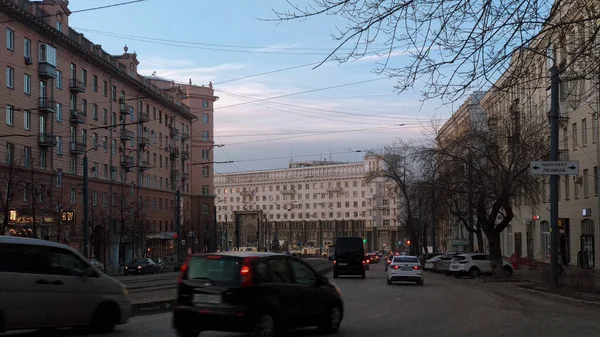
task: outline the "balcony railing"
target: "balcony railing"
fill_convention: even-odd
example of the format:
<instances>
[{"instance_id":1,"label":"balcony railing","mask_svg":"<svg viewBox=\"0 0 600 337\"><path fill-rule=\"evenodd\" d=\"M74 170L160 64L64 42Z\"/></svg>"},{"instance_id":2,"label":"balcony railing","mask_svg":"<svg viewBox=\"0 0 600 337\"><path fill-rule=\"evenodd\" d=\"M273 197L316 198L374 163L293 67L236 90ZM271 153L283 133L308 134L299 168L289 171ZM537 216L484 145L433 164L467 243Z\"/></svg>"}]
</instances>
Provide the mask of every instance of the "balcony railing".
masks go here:
<instances>
[{"instance_id":1,"label":"balcony railing","mask_svg":"<svg viewBox=\"0 0 600 337\"><path fill-rule=\"evenodd\" d=\"M130 155L125 155L121 157L121 167L124 169L128 170L134 167L134 157Z\"/></svg>"},{"instance_id":2,"label":"balcony railing","mask_svg":"<svg viewBox=\"0 0 600 337\"><path fill-rule=\"evenodd\" d=\"M121 141L129 141L133 140L135 136L133 131L125 129L123 129L122 128L120 137Z\"/></svg>"},{"instance_id":3,"label":"balcony railing","mask_svg":"<svg viewBox=\"0 0 600 337\"><path fill-rule=\"evenodd\" d=\"M40 77L45 78L53 78L53 79L57 78L57 71L56 66L46 62L39 62L38 73Z\"/></svg>"},{"instance_id":4,"label":"balcony railing","mask_svg":"<svg viewBox=\"0 0 600 337\"><path fill-rule=\"evenodd\" d=\"M148 136L139 136L138 139L138 143L143 146L151 144L150 143L150 137Z\"/></svg>"},{"instance_id":5,"label":"balcony railing","mask_svg":"<svg viewBox=\"0 0 600 337\"><path fill-rule=\"evenodd\" d=\"M185 142L185 141L189 141L190 137L190 135L188 133L184 132L182 132L181 135L181 140Z\"/></svg>"},{"instance_id":6,"label":"balcony railing","mask_svg":"<svg viewBox=\"0 0 600 337\"><path fill-rule=\"evenodd\" d=\"M186 181L190 179L190 173L183 173L182 176L182 180Z\"/></svg>"},{"instance_id":7,"label":"balcony railing","mask_svg":"<svg viewBox=\"0 0 600 337\"><path fill-rule=\"evenodd\" d=\"M150 162L147 160L143 159L139 161L139 166L140 170L146 170L151 168Z\"/></svg>"},{"instance_id":8,"label":"balcony railing","mask_svg":"<svg viewBox=\"0 0 600 337\"><path fill-rule=\"evenodd\" d=\"M85 153L86 149L86 145L82 142L75 141L71 141L70 146L70 150L71 154L75 154L76 155Z\"/></svg>"},{"instance_id":9,"label":"balcony railing","mask_svg":"<svg viewBox=\"0 0 600 337\"><path fill-rule=\"evenodd\" d=\"M190 159L190 155L189 151L185 150L181 150L181 158L182 160L186 160L186 161Z\"/></svg>"},{"instance_id":10,"label":"balcony railing","mask_svg":"<svg viewBox=\"0 0 600 337\"><path fill-rule=\"evenodd\" d=\"M75 110L71 110L70 122L73 123L85 124L86 122L86 115L81 111L74 109Z\"/></svg>"},{"instance_id":11,"label":"balcony railing","mask_svg":"<svg viewBox=\"0 0 600 337\"><path fill-rule=\"evenodd\" d=\"M51 133L39 133L39 139L38 139L40 147L55 147L57 144L57 139L55 135Z\"/></svg>"},{"instance_id":12,"label":"balcony railing","mask_svg":"<svg viewBox=\"0 0 600 337\"><path fill-rule=\"evenodd\" d=\"M178 140L179 138L179 130L175 128L171 128L171 136L174 140Z\"/></svg>"},{"instance_id":13,"label":"balcony railing","mask_svg":"<svg viewBox=\"0 0 600 337\"><path fill-rule=\"evenodd\" d=\"M76 79L70 79L69 84L70 89L72 92L76 92L83 93L86 91L86 86L85 82L80 81Z\"/></svg>"},{"instance_id":14,"label":"balcony railing","mask_svg":"<svg viewBox=\"0 0 600 337\"><path fill-rule=\"evenodd\" d=\"M129 114L130 112L130 105L128 105L124 103L120 103L119 106L119 110L121 114Z\"/></svg>"},{"instance_id":15,"label":"balcony railing","mask_svg":"<svg viewBox=\"0 0 600 337\"><path fill-rule=\"evenodd\" d=\"M150 117L149 113L143 112L139 114L138 122L139 121L141 123L145 123L150 121Z\"/></svg>"},{"instance_id":16,"label":"balcony railing","mask_svg":"<svg viewBox=\"0 0 600 337\"><path fill-rule=\"evenodd\" d=\"M49 97L39 97L39 102L38 111L41 112L51 113L55 113L56 105L56 101L52 99Z\"/></svg>"},{"instance_id":17,"label":"balcony railing","mask_svg":"<svg viewBox=\"0 0 600 337\"><path fill-rule=\"evenodd\" d=\"M180 152L178 147L170 147L169 151L172 159L179 157Z\"/></svg>"}]
</instances>

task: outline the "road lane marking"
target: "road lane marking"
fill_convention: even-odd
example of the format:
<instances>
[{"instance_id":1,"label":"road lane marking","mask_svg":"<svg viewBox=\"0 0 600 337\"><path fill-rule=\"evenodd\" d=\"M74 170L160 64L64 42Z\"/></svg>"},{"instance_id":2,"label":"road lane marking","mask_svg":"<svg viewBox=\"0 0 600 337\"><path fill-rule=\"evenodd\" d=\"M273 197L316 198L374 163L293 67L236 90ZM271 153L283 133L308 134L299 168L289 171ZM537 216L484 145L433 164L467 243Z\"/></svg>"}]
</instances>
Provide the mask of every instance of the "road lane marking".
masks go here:
<instances>
[{"instance_id":1,"label":"road lane marking","mask_svg":"<svg viewBox=\"0 0 600 337\"><path fill-rule=\"evenodd\" d=\"M374 315L367 317L367 319L372 319L387 315L388 313L389 312L385 312L383 313L382 313Z\"/></svg>"}]
</instances>

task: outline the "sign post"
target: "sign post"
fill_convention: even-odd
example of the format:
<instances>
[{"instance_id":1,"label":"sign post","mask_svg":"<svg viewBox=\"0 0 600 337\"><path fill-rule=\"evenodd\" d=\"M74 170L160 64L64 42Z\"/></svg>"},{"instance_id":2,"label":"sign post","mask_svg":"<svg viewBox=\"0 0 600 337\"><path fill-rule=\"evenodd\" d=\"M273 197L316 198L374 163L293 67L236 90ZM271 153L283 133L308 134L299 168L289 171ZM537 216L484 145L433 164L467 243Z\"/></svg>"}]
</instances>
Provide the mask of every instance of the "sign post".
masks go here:
<instances>
[{"instance_id":1,"label":"sign post","mask_svg":"<svg viewBox=\"0 0 600 337\"><path fill-rule=\"evenodd\" d=\"M532 161L530 165L532 175L566 175L575 176L579 175L579 161Z\"/></svg>"}]
</instances>

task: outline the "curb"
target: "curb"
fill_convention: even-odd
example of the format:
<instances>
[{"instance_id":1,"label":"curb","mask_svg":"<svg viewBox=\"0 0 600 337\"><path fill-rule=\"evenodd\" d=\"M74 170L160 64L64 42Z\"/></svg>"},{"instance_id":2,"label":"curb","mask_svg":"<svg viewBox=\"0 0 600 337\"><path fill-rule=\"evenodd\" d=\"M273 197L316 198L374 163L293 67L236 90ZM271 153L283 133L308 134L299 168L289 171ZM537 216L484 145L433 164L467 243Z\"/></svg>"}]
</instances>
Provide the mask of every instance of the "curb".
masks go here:
<instances>
[{"instance_id":1,"label":"curb","mask_svg":"<svg viewBox=\"0 0 600 337\"><path fill-rule=\"evenodd\" d=\"M139 316L156 314L160 313L169 312L175 307L177 300L175 299L171 299L167 300L155 301L151 302L137 303L131 305L132 311L131 317ZM328 266L328 267L317 270L320 275L324 275L330 272L333 268L333 266Z\"/></svg>"},{"instance_id":2,"label":"curb","mask_svg":"<svg viewBox=\"0 0 600 337\"><path fill-rule=\"evenodd\" d=\"M587 306L600 307L600 302L589 301L589 300L576 299L566 296L556 294L535 289L527 288L520 286L516 285L512 286L518 289L526 291L531 293L556 299L569 302L576 305L581 306Z\"/></svg>"}]
</instances>

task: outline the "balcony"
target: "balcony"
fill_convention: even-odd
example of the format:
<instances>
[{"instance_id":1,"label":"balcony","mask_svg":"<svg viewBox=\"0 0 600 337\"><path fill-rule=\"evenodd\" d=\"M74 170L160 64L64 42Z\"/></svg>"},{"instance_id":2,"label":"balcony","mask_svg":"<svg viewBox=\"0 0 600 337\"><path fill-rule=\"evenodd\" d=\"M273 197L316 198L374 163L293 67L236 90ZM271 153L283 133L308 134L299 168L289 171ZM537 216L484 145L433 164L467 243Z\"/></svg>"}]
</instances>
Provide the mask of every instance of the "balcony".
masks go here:
<instances>
[{"instance_id":1,"label":"balcony","mask_svg":"<svg viewBox=\"0 0 600 337\"><path fill-rule=\"evenodd\" d=\"M176 181L180 175L179 172L179 170L173 170L171 173L171 177L173 181Z\"/></svg>"},{"instance_id":2,"label":"balcony","mask_svg":"<svg viewBox=\"0 0 600 337\"><path fill-rule=\"evenodd\" d=\"M149 113L143 112L139 114L138 122L139 121L141 123L145 123L150 121L150 117Z\"/></svg>"},{"instance_id":3,"label":"balcony","mask_svg":"<svg viewBox=\"0 0 600 337\"><path fill-rule=\"evenodd\" d=\"M39 101L38 110L40 112L51 113L55 113L56 103L56 101L55 101L49 97L39 97Z\"/></svg>"},{"instance_id":4,"label":"balcony","mask_svg":"<svg viewBox=\"0 0 600 337\"><path fill-rule=\"evenodd\" d=\"M119 108L120 114L129 114L131 109L130 110L131 106L126 104L125 101L126 100L120 99Z\"/></svg>"},{"instance_id":5,"label":"balcony","mask_svg":"<svg viewBox=\"0 0 600 337\"><path fill-rule=\"evenodd\" d=\"M121 167L124 169L129 171L129 170L133 168L134 164L134 157L130 155L123 155L125 156L121 156Z\"/></svg>"},{"instance_id":6,"label":"balcony","mask_svg":"<svg viewBox=\"0 0 600 337\"><path fill-rule=\"evenodd\" d=\"M73 123L85 124L86 122L86 115L81 111L74 109L71 110L70 122Z\"/></svg>"},{"instance_id":7,"label":"balcony","mask_svg":"<svg viewBox=\"0 0 600 337\"><path fill-rule=\"evenodd\" d=\"M84 93L86 90L86 84L83 82L76 79L70 79L69 84L69 85L71 92L80 93Z\"/></svg>"},{"instance_id":8,"label":"balcony","mask_svg":"<svg viewBox=\"0 0 600 337\"><path fill-rule=\"evenodd\" d=\"M55 135L51 133L39 133L39 137L38 141L40 147L55 147L57 144L57 139Z\"/></svg>"},{"instance_id":9,"label":"balcony","mask_svg":"<svg viewBox=\"0 0 600 337\"><path fill-rule=\"evenodd\" d=\"M182 180L186 181L190 179L190 173L183 173L182 178Z\"/></svg>"},{"instance_id":10,"label":"balcony","mask_svg":"<svg viewBox=\"0 0 600 337\"><path fill-rule=\"evenodd\" d=\"M120 137L121 141L123 141L124 142L133 140L135 136L133 131L125 129L122 129L121 132Z\"/></svg>"},{"instance_id":11,"label":"balcony","mask_svg":"<svg viewBox=\"0 0 600 337\"><path fill-rule=\"evenodd\" d=\"M56 66L47 62L39 62L38 73L40 77L45 78L49 78L56 79L57 77L57 71Z\"/></svg>"},{"instance_id":12,"label":"balcony","mask_svg":"<svg viewBox=\"0 0 600 337\"><path fill-rule=\"evenodd\" d=\"M186 160L186 161L190 159L190 156L189 151L185 150L181 150L181 158L182 160Z\"/></svg>"},{"instance_id":13,"label":"balcony","mask_svg":"<svg viewBox=\"0 0 600 337\"><path fill-rule=\"evenodd\" d=\"M147 170L151 168L150 162L147 160L140 160L139 163L139 169L143 171Z\"/></svg>"},{"instance_id":14,"label":"balcony","mask_svg":"<svg viewBox=\"0 0 600 337\"><path fill-rule=\"evenodd\" d=\"M84 143L76 141L71 141L70 144L70 152L73 156L74 155L84 154L86 150L86 146Z\"/></svg>"},{"instance_id":15,"label":"balcony","mask_svg":"<svg viewBox=\"0 0 600 337\"><path fill-rule=\"evenodd\" d=\"M148 136L139 136L138 139L138 144L142 146L145 146L150 144L150 137Z\"/></svg>"},{"instance_id":16,"label":"balcony","mask_svg":"<svg viewBox=\"0 0 600 337\"><path fill-rule=\"evenodd\" d=\"M170 147L169 151L172 160L178 158L180 153L179 148L177 147Z\"/></svg>"},{"instance_id":17,"label":"balcony","mask_svg":"<svg viewBox=\"0 0 600 337\"><path fill-rule=\"evenodd\" d=\"M185 142L185 141L189 141L190 139L190 135L188 133L184 132L182 132L181 135L181 140Z\"/></svg>"},{"instance_id":18,"label":"balcony","mask_svg":"<svg viewBox=\"0 0 600 337\"><path fill-rule=\"evenodd\" d=\"M179 130L175 128L171 128L171 135L172 139L177 140L179 139Z\"/></svg>"}]
</instances>

